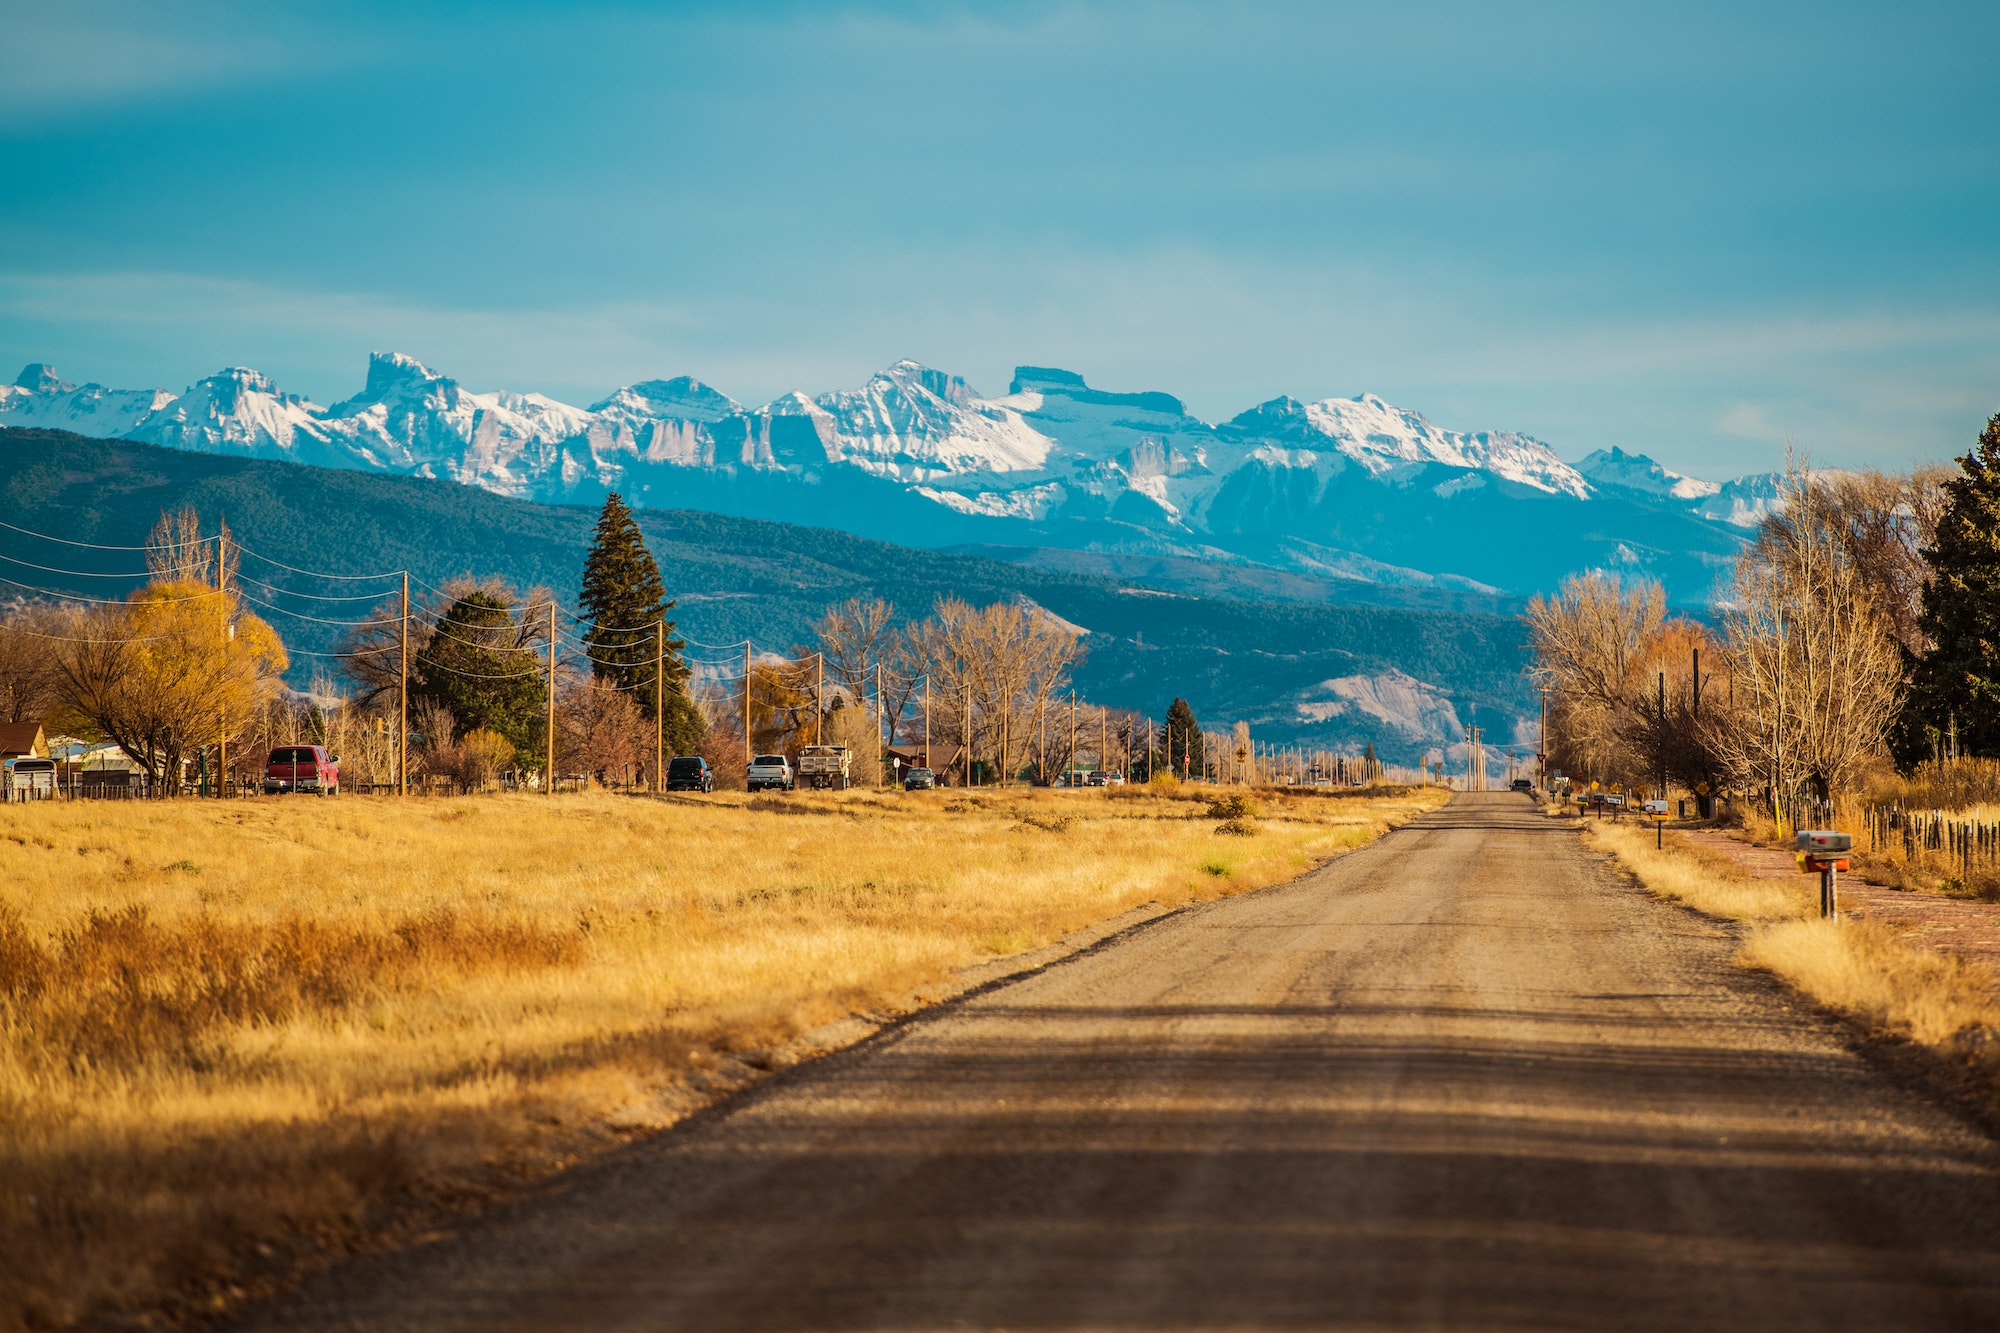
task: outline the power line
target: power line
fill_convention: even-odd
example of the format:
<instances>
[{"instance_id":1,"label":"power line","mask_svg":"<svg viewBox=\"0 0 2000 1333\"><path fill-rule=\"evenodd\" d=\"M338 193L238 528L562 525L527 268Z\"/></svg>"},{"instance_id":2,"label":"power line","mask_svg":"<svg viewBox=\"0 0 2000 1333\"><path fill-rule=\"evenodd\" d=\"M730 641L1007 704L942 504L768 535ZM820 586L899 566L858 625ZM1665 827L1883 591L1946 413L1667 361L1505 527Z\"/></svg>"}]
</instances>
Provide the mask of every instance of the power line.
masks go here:
<instances>
[{"instance_id":1,"label":"power line","mask_svg":"<svg viewBox=\"0 0 2000 1333\"><path fill-rule=\"evenodd\" d=\"M46 596L64 600L85 602L100 605L129 606L144 605L148 603L135 603L125 598L106 599L45 588L0 576L0 582ZM169 604L196 601L221 595L220 591L212 589L197 596L162 598L154 599L153 604Z\"/></svg>"},{"instance_id":2,"label":"power line","mask_svg":"<svg viewBox=\"0 0 2000 1333\"><path fill-rule=\"evenodd\" d=\"M77 577L108 578L149 578L153 575L151 570L136 573L79 571L47 566L0 553L0 560L42 571Z\"/></svg>"},{"instance_id":3,"label":"power line","mask_svg":"<svg viewBox=\"0 0 2000 1333\"><path fill-rule=\"evenodd\" d=\"M349 596L315 594L282 587L239 573L235 576L238 581L253 584L275 594L305 598L318 601L339 602L378 601L394 597L395 592L361 594Z\"/></svg>"},{"instance_id":4,"label":"power line","mask_svg":"<svg viewBox=\"0 0 2000 1333\"><path fill-rule=\"evenodd\" d=\"M248 555L282 569L312 577L340 581L358 581L398 579L403 575L401 570L370 574L348 575L316 571L293 566L260 553L239 543L232 542L232 548L240 555Z\"/></svg>"},{"instance_id":5,"label":"power line","mask_svg":"<svg viewBox=\"0 0 2000 1333\"><path fill-rule=\"evenodd\" d=\"M75 541L0 522L0 528L37 538L66 545L88 549L119 551L150 551L158 548L150 544L142 546L123 546Z\"/></svg>"}]
</instances>

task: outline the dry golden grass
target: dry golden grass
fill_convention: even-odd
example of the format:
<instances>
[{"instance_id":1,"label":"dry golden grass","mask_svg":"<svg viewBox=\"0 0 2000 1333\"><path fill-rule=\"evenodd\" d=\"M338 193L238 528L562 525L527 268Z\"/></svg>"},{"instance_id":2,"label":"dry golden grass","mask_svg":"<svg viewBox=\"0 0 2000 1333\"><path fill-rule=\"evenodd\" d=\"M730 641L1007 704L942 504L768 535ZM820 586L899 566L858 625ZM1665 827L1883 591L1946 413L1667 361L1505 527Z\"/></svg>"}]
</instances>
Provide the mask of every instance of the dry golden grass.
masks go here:
<instances>
[{"instance_id":1,"label":"dry golden grass","mask_svg":"<svg viewBox=\"0 0 2000 1333\"><path fill-rule=\"evenodd\" d=\"M1668 834L1662 850L1655 850L1655 830L1636 821L1618 822L1590 820L1583 823L1587 842L1622 861L1650 891L1719 918L1754 922L1798 918L1817 910L1817 888L1801 874L1796 882L1751 878L1727 858Z\"/></svg>"},{"instance_id":2,"label":"dry golden grass","mask_svg":"<svg viewBox=\"0 0 2000 1333\"><path fill-rule=\"evenodd\" d=\"M1757 930L1747 941L1741 957L1746 964L1774 972L1827 1006L1857 1018L1875 1029L1900 1034L1925 1045L1940 1046L1965 1033L2000 1027L2000 1004L1995 1001L1992 976L1985 969L1961 959L1910 946L1879 925L1852 921L1832 922L1816 920L1776 923Z\"/></svg>"},{"instance_id":3,"label":"dry golden grass","mask_svg":"<svg viewBox=\"0 0 2000 1333\"><path fill-rule=\"evenodd\" d=\"M1874 1030L1898 1034L1928 1046L1946 1046L1962 1035L2000 1027L2000 1007L1992 974L1978 965L1907 944L1882 925L1849 919L1834 922L1818 919L1818 877L1802 874L1792 881L1753 878L1730 859L1667 835L1664 850L1656 850L1651 832L1635 827L1594 823L1586 828L1589 841L1621 860L1647 889L1712 916L1753 923L1739 958L1744 965L1771 971L1826 1007L1851 1016Z\"/></svg>"},{"instance_id":4,"label":"dry golden grass","mask_svg":"<svg viewBox=\"0 0 2000 1333\"><path fill-rule=\"evenodd\" d=\"M1041 945L1147 902L1183 903L1284 880L1444 798L1421 790L1330 802L1271 795L1254 834L1221 839L1199 792L863 794L777 798L484 797L464 799L0 806L0 1194L0 1327L64 1326L107 1311L219 1309L324 1250L365 1243L456 1197L477 1198L690 1109L725 1058L759 1061L797 1035L853 1011L892 1008L970 964Z\"/></svg>"}]
</instances>

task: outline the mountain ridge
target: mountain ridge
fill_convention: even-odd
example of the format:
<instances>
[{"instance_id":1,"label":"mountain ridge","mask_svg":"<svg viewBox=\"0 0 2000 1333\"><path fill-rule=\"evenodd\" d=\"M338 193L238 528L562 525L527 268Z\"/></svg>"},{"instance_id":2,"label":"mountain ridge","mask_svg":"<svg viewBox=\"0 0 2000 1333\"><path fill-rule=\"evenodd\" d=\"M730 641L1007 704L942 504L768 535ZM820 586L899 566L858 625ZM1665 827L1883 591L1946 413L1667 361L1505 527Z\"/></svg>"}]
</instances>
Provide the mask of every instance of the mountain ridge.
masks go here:
<instances>
[{"instance_id":1,"label":"mountain ridge","mask_svg":"<svg viewBox=\"0 0 2000 1333\"><path fill-rule=\"evenodd\" d=\"M474 392L405 353L376 352L359 393L324 408L241 366L202 379L182 394L69 386L47 365L32 365L0 394L0 424L42 425L184 449L450 479L504 495L555 503L592 503L615 488L637 507L668 505L742 513L753 495L789 519L818 507L817 523L916 545L994 544L1238 559L1314 573L1332 563L1362 582L1373 567L1406 584L1420 576L1464 579L1515 595L1544 590L1580 567L1663 579L1678 603L1700 603L1777 494L1768 475L1717 483L1686 478L1643 456L1603 450L1572 466L1543 441L1514 431L1451 431L1371 394L1306 401L1281 395L1216 424L1196 418L1171 393L1099 391L1075 371L1021 365L1003 397L984 398L964 378L905 359L849 390L786 395L753 409L691 376L639 382L581 409L535 393ZM1523 555L1524 533L1576 534L1565 555Z\"/></svg>"}]
</instances>

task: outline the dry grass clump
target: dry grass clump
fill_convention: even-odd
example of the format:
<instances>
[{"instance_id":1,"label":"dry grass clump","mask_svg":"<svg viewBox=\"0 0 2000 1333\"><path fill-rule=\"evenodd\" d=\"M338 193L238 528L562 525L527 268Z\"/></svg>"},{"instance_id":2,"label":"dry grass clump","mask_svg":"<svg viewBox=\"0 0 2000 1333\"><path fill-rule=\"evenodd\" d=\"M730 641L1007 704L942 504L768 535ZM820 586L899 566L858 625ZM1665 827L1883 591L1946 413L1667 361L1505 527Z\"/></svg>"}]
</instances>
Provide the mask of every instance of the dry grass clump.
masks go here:
<instances>
[{"instance_id":1,"label":"dry grass clump","mask_svg":"<svg viewBox=\"0 0 2000 1333\"><path fill-rule=\"evenodd\" d=\"M1886 766L1865 776L1864 797L1880 805L1900 805L1903 809L1965 811L1977 806L2000 806L2000 759L1965 757L1924 762L1905 778Z\"/></svg>"},{"instance_id":2,"label":"dry grass clump","mask_svg":"<svg viewBox=\"0 0 2000 1333\"><path fill-rule=\"evenodd\" d=\"M1220 861L1209 828L1169 794L1111 801L1096 793L844 793L747 800L739 795L649 800L604 796L0 805L0 1126L0 1330L160 1310L181 1318L226 1306L321 1252L369 1242L440 1203L504 1190L631 1130L662 1125L696 1104L719 1061L757 1061L796 1035L855 1010L892 1009L972 962L1041 944L1145 902L1180 903L1281 881L1437 802L1404 798L1288 815Z\"/></svg>"},{"instance_id":3,"label":"dry grass clump","mask_svg":"<svg viewBox=\"0 0 2000 1333\"><path fill-rule=\"evenodd\" d=\"M1818 877L1801 874L1793 881L1754 878L1727 857L1668 836L1664 850L1655 850L1651 836L1641 829L1602 824L1587 826L1593 844L1616 855L1648 889L1713 916L1752 923L1738 962L1774 973L1826 1007L1851 1016L1875 1030L1901 1035L1928 1046L1947 1045L1962 1034L2000 1026L1995 978L1982 966L1909 945L1881 925L1846 918L1836 922L1818 919Z\"/></svg>"},{"instance_id":4,"label":"dry grass clump","mask_svg":"<svg viewBox=\"0 0 2000 1333\"><path fill-rule=\"evenodd\" d=\"M1801 875L1798 882L1752 878L1726 857L1668 834L1662 849L1655 850L1655 831L1633 824L1589 820L1584 826L1587 842L1621 860L1650 891L1723 919L1757 922L1797 918L1818 910L1816 882L1809 886Z\"/></svg>"},{"instance_id":5,"label":"dry grass clump","mask_svg":"<svg viewBox=\"0 0 2000 1333\"><path fill-rule=\"evenodd\" d=\"M1898 1033L1926 1045L1942 1045L1960 1034L1984 1028L2000 1029L2000 1003L1994 999L1994 977L1984 969L1959 958L1911 947L1880 926L1865 922L1816 920L1775 923L1756 931L1744 946L1742 961L1786 978L1825 1005L1861 1019L1876 1029Z\"/></svg>"},{"instance_id":6,"label":"dry grass clump","mask_svg":"<svg viewBox=\"0 0 2000 1333\"><path fill-rule=\"evenodd\" d=\"M1258 835L1262 829L1256 820L1247 816L1239 816L1227 819L1218 825L1215 831L1218 835L1225 835L1246 837Z\"/></svg>"},{"instance_id":7,"label":"dry grass clump","mask_svg":"<svg viewBox=\"0 0 2000 1333\"><path fill-rule=\"evenodd\" d=\"M1233 821L1253 819L1263 813L1262 807L1255 797L1246 792L1237 791L1224 794L1211 799L1208 804L1207 813L1210 818Z\"/></svg>"}]
</instances>

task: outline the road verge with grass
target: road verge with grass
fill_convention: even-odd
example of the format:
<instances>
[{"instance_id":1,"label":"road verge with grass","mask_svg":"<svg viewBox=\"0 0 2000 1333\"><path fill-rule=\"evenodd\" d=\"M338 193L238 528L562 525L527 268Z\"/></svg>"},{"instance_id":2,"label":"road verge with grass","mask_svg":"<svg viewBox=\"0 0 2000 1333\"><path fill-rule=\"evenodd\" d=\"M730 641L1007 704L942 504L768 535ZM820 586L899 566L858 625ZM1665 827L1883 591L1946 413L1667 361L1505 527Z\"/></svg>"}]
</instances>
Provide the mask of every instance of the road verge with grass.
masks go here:
<instances>
[{"instance_id":1,"label":"road verge with grass","mask_svg":"<svg viewBox=\"0 0 2000 1333\"><path fill-rule=\"evenodd\" d=\"M1980 965L1911 945L1882 924L1851 919L1823 920L1818 917L1818 877L1800 874L1794 882L1754 877L1723 854L1688 843L1669 831L1656 849L1654 830L1631 823L1585 821L1584 836L1590 845L1618 860L1647 890L1710 916L1743 924L1740 963L1778 976L1823 1007L1847 1017L1868 1033L1906 1039L1974 1072L1993 1089L2000 1089L2000 1055L1994 1038L2000 1034L2000 994L1993 974Z\"/></svg>"}]
</instances>

